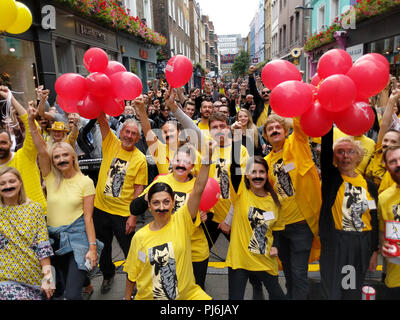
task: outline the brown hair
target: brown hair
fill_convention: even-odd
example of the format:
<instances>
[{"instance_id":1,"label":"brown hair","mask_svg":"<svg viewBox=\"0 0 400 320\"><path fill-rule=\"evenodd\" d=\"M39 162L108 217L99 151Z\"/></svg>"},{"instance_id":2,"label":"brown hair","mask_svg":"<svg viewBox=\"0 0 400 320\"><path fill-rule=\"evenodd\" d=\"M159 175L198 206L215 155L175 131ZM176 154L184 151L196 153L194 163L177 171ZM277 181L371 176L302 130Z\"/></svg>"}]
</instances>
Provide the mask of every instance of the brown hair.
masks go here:
<instances>
[{"instance_id":1,"label":"brown hair","mask_svg":"<svg viewBox=\"0 0 400 320\"><path fill-rule=\"evenodd\" d=\"M249 159L246 165L246 173L248 173L252 165L256 164L261 164L265 169L268 174L269 167L265 159L261 156L256 155L255 157L249 158ZM281 205L278 196L267 178L265 183L264 186L264 190L270 193L271 196L274 201L274 202L279 208ZM250 189L250 182L246 175L244 177L244 182L247 189Z\"/></svg>"},{"instance_id":2,"label":"brown hair","mask_svg":"<svg viewBox=\"0 0 400 320\"><path fill-rule=\"evenodd\" d=\"M212 112L209 118L209 124L210 124L215 121L222 121L228 124L228 119L226 115L220 112Z\"/></svg>"}]
</instances>

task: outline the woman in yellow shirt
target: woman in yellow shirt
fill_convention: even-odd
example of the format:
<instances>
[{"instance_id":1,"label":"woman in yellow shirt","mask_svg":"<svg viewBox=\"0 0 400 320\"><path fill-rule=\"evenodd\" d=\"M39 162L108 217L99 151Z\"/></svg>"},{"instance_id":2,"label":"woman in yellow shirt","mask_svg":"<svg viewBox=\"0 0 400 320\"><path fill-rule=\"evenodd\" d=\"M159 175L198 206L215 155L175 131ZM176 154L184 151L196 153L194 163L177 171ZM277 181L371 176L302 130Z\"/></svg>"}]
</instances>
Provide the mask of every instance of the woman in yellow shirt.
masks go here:
<instances>
[{"instance_id":1,"label":"woman in yellow shirt","mask_svg":"<svg viewBox=\"0 0 400 320\"><path fill-rule=\"evenodd\" d=\"M186 203L172 215L172 211L175 205L173 189L167 183L155 183L148 191L148 206L154 218L152 222L142 228L134 235L124 270L127 274L126 292L125 299L130 300L133 290L137 287L136 300L193 300L206 300L211 298L195 283L191 255L191 236L194 230L194 221L197 217L201 197L207 182L212 153L212 143L208 142L209 155L202 165L194 186Z\"/></svg>"},{"instance_id":2,"label":"woman in yellow shirt","mask_svg":"<svg viewBox=\"0 0 400 320\"><path fill-rule=\"evenodd\" d=\"M246 284L249 276L255 277L264 284L269 294L270 300L283 300L285 296L279 283L278 278L277 242L278 238L275 232L284 229L284 224L279 213L280 205L277 195L268 180L268 164L261 156L256 156L248 161L245 175L242 175L240 166L237 161L240 155L237 150L240 150L241 138L241 124L237 122L232 125L234 132L234 141L232 150L231 178L233 191L231 192L234 209L229 249L227 254L226 263L228 267L229 287L229 300L243 300Z\"/></svg>"},{"instance_id":3,"label":"woman in yellow shirt","mask_svg":"<svg viewBox=\"0 0 400 320\"><path fill-rule=\"evenodd\" d=\"M77 155L71 145L65 142L59 142L54 144L49 151L44 140L38 131L34 120L38 112L33 108L29 108L29 128L34 142L38 150L39 164L42 174L46 182L48 211L47 216L47 222L49 234L54 241L53 247L55 250L54 265L60 272L64 279L65 288L58 289L58 293L64 293L65 299L82 300L82 288L87 272L96 266L99 255L97 249L101 250L102 244L97 242L92 218L94 203L95 190L93 181L81 173L78 163Z\"/></svg>"}]
</instances>

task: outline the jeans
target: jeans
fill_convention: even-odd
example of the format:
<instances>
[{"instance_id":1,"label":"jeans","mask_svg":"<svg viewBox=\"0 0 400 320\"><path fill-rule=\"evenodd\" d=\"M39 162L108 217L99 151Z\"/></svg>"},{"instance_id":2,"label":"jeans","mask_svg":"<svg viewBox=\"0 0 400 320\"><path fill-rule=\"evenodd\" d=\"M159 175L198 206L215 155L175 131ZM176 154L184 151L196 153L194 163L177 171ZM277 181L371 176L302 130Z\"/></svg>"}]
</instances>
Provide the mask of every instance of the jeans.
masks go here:
<instances>
[{"instance_id":1,"label":"jeans","mask_svg":"<svg viewBox=\"0 0 400 320\"><path fill-rule=\"evenodd\" d=\"M268 292L269 296L269 300L284 300L285 298L284 292L283 292L278 280L278 276L274 276L266 272L260 271L251 271L243 269L236 269L228 268L229 300L243 300L247 281L251 275L259 281L263 283Z\"/></svg>"},{"instance_id":2,"label":"jeans","mask_svg":"<svg viewBox=\"0 0 400 320\"><path fill-rule=\"evenodd\" d=\"M115 236L121 248L125 258L126 258L129 252L130 245L134 232L128 235L125 234L127 217L117 216L103 211L97 208L94 208L93 218L95 229L97 239L104 243L104 247L99 260L100 269L105 280L107 280L113 277L115 273L115 266L112 260L112 246L113 236Z\"/></svg>"},{"instance_id":3,"label":"jeans","mask_svg":"<svg viewBox=\"0 0 400 320\"><path fill-rule=\"evenodd\" d=\"M200 286L204 291L205 287L205 282L207 271L208 265L208 261L209 259L208 258L200 262L192 262L193 267L193 271L195 279L196 284Z\"/></svg>"},{"instance_id":4,"label":"jeans","mask_svg":"<svg viewBox=\"0 0 400 320\"><path fill-rule=\"evenodd\" d=\"M294 300L303 300L307 299L309 290L308 273L308 262L313 240L313 235L307 223L294 223L285 226L285 229L279 232L279 239L278 256L282 263L282 266L286 281L287 297Z\"/></svg>"},{"instance_id":5,"label":"jeans","mask_svg":"<svg viewBox=\"0 0 400 320\"><path fill-rule=\"evenodd\" d=\"M56 256L51 257L51 262L57 271L57 277L61 277L61 279L57 279L57 293L55 293L55 296L60 296L64 293L64 298L68 300L82 300L82 290L85 279L87 275L87 272L79 269L74 257L74 254L71 252L60 256L54 255Z\"/></svg>"}]
</instances>

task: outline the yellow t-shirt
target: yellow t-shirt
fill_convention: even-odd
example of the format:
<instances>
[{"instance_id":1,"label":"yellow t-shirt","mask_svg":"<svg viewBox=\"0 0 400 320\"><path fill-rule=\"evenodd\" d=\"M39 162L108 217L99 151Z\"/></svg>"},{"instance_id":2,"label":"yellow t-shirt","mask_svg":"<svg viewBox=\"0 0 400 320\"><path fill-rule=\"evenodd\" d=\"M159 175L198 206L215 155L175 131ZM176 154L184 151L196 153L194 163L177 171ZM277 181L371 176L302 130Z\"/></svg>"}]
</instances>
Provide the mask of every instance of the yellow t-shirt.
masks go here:
<instances>
[{"instance_id":1,"label":"yellow t-shirt","mask_svg":"<svg viewBox=\"0 0 400 320\"><path fill-rule=\"evenodd\" d=\"M51 171L50 174L44 177L46 183L47 193L47 202L48 206L47 221L48 226L57 227L71 224L83 214L84 204L83 198L95 194L95 189L93 181L89 177L79 173L69 179L63 179L58 189L57 190L55 177Z\"/></svg>"},{"instance_id":2,"label":"yellow t-shirt","mask_svg":"<svg viewBox=\"0 0 400 320\"><path fill-rule=\"evenodd\" d=\"M180 182L175 179L172 172L170 174L159 176L145 189L141 196L147 193L151 186L155 183L162 182L166 183L171 186L174 191L175 195L175 205L173 209L172 213L174 213L183 206L188 198L190 193L193 189L196 179L192 179L186 182ZM192 262L200 262L206 260L209 256L208 243L203 229L199 223L196 223L195 226L196 226L191 237L192 257Z\"/></svg>"},{"instance_id":3,"label":"yellow t-shirt","mask_svg":"<svg viewBox=\"0 0 400 320\"><path fill-rule=\"evenodd\" d=\"M378 192L379 194L386 190L387 189L395 183L390 174L389 171L386 171L383 176L382 179L382 180L379 186Z\"/></svg>"},{"instance_id":4,"label":"yellow t-shirt","mask_svg":"<svg viewBox=\"0 0 400 320\"><path fill-rule=\"evenodd\" d=\"M13 167L17 169L20 173L23 181L27 197L35 202L39 202L42 206L44 215L47 215L47 203L42 188L41 183L40 172L37 163L37 150L34 144L29 130L28 115L26 114L19 117L22 121L27 129L25 132L25 139L22 148L13 153L11 159L6 163L0 166L0 168L4 166Z\"/></svg>"},{"instance_id":5,"label":"yellow t-shirt","mask_svg":"<svg viewBox=\"0 0 400 320\"><path fill-rule=\"evenodd\" d=\"M262 112L257 120L256 126L259 127L265 124L266 121L268 117L268 112L270 107L269 104L265 103L264 106L264 108Z\"/></svg>"},{"instance_id":6,"label":"yellow t-shirt","mask_svg":"<svg viewBox=\"0 0 400 320\"><path fill-rule=\"evenodd\" d=\"M369 193L366 181L359 173L355 178L342 175L343 182L339 189L334 203L332 207L332 212L336 230L364 232L372 230L371 223L371 218L369 210L372 201L375 202Z\"/></svg>"},{"instance_id":7,"label":"yellow t-shirt","mask_svg":"<svg viewBox=\"0 0 400 320\"><path fill-rule=\"evenodd\" d=\"M98 177L98 182L96 188L95 207L108 213L125 217L130 216L130 204L133 199L135 190L133 185L147 185L148 175L146 156L141 151L136 148L132 151L127 151L122 148L120 140L116 137L114 133L110 130L102 144L103 158Z\"/></svg>"},{"instance_id":8,"label":"yellow t-shirt","mask_svg":"<svg viewBox=\"0 0 400 320\"><path fill-rule=\"evenodd\" d=\"M273 241L272 231L275 231L284 229L284 225L280 219L280 213L271 196L264 197L260 197L256 195L250 190L246 188L242 178L238 191L237 196L232 189L232 200L234 207L234 212L231 231L230 243L226 260L226 265L234 269L243 269L253 271L265 271L273 275L278 275L278 262L277 257L271 257L269 254Z\"/></svg>"},{"instance_id":9,"label":"yellow t-shirt","mask_svg":"<svg viewBox=\"0 0 400 320\"><path fill-rule=\"evenodd\" d=\"M378 207L379 221L379 228L381 232L385 232L385 221L389 220L400 221L400 190L397 185L393 185L387 189L379 195ZM400 265L390 262L390 259L387 259L386 272L385 282L386 286L391 288L396 287L400 287Z\"/></svg>"},{"instance_id":10,"label":"yellow t-shirt","mask_svg":"<svg viewBox=\"0 0 400 320\"><path fill-rule=\"evenodd\" d=\"M172 161L175 154L175 150L169 149L169 145L165 144L158 140L156 144L155 142L149 149L151 155L155 163L156 163L159 174L166 174L170 173L170 162ZM199 152L193 147L193 151L196 153L196 157L195 164L193 170L193 175L197 177L201 164L201 156Z\"/></svg>"},{"instance_id":11,"label":"yellow t-shirt","mask_svg":"<svg viewBox=\"0 0 400 320\"><path fill-rule=\"evenodd\" d=\"M133 237L124 269L130 281L135 282L138 291L135 297L136 300L207 300L211 299L195 282L193 271L191 255L191 235L194 225L186 204L172 215L168 224L161 229L156 231L152 231L149 224L140 229Z\"/></svg>"},{"instance_id":12,"label":"yellow t-shirt","mask_svg":"<svg viewBox=\"0 0 400 320\"><path fill-rule=\"evenodd\" d=\"M374 181L375 184L379 187L386 171L386 169L382 160L383 155L381 143L377 143L375 146L375 151L366 169L365 173L365 177L370 179Z\"/></svg>"},{"instance_id":13,"label":"yellow t-shirt","mask_svg":"<svg viewBox=\"0 0 400 320\"><path fill-rule=\"evenodd\" d=\"M211 210L214 214L213 221L220 223L224 220L226 216L229 211L231 205L230 192L230 175L231 153L232 145L224 147L217 147L214 151L212 158L213 163L210 167L209 176L213 178L218 182L220 186L221 192L220 198L216 204ZM247 149L242 144L240 152L241 156L240 163L243 173L244 172L247 160L249 156Z\"/></svg>"},{"instance_id":14,"label":"yellow t-shirt","mask_svg":"<svg viewBox=\"0 0 400 320\"><path fill-rule=\"evenodd\" d=\"M297 177L296 173L297 169L295 163L285 164L283 158L283 150L277 152L271 151L269 155L265 157L269 167L268 176L270 181L279 197L282 207L282 218L285 222L285 224L292 224L301 221L305 219L296 202L296 191L294 187L296 181L292 181ZM291 170L293 174L288 174Z\"/></svg>"}]
</instances>

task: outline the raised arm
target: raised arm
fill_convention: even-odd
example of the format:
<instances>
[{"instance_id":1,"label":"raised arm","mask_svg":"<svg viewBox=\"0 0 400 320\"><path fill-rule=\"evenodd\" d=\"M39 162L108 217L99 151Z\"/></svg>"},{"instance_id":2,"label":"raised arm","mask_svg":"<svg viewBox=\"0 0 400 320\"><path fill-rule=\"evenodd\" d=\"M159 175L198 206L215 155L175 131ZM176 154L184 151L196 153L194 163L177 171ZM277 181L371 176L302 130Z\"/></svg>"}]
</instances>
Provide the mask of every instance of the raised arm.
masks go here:
<instances>
[{"instance_id":1,"label":"raised arm","mask_svg":"<svg viewBox=\"0 0 400 320\"><path fill-rule=\"evenodd\" d=\"M202 194L207 183L209 176L209 170L212 159L212 155L215 145L215 141L208 141L208 153L202 160L202 164L198 175L196 179L196 182L187 202L187 206L190 213L192 220L196 217L198 210Z\"/></svg>"},{"instance_id":2,"label":"raised arm","mask_svg":"<svg viewBox=\"0 0 400 320\"><path fill-rule=\"evenodd\" d=\"M189 133L194 133L196 142L197 143L196 147L199 152L201 152L202 142L204 141L204 137L199 127L194 123L192 119L185 114L177 105L175 102L175 96L176 94L174 89L173 89L169 92L169 96L166 102L167 106L168 106L179 123L181 123L184 128L185 129L190 131ZM189 134L190 138L191 137L193 135ZM192 144L194 141L191 139Z\"/></svg>"},{"instance_id":3,"label":"raised arm","mask_svg":"<svg viewBox=\"0 0 400 320\"><path fill-rule=\"evenodd\" d=\"M40 133L36 124L35 119L38 114L38 110L33 107L34 106L29 106L28 111L28 120L29 128L32 138L34 144L38 152L38 156L39 166L42 173L43 177L45 177L50 173L51 169L51 161L50 156L48 152L46 143Z\"/></svg>"},{"instance_id":4,"label":"raised arm","mask_svg":"<svg viewBox=\"0 0 400 320\"><path fill-rule=\"evenodd\" d=\"M379 133L378 134L377 143L381 144L384 135L391 125L394 112L394 108L396 105L396 103L400 97L400 90L394 90L390 96L387 103L385 110L382 116Z\"/></svg>"},{"instance_id":5,"label":"raised arm","mask_svg":"<svg viewBox=\"0 0 400 320\"><path fill-rule=\"evenodd\" d=\"M26 109L18 102L12 94L8 87L4 86L0 86L0 89L1 97L8 100L9 99L11 94L11 104L15 109L19 117L27 113Z\"/></svg>"},{"instance_id":6,"label":"raised arm","mask_svg":"<svg viewBox=\"0 0 400 320\"><path fill-rule=\"evenodd\" d=\"M241 128L241 124L238 122L236 122L231 125L233 140L231 154L231 163L230 167L231 179L232 186L237 194L242 177L242 174L240 165L241 145L242 137Z\"/></svg>"},{"instance_id":7,"label":"raised arm","mask_svg":"<svg viewBox=\"0 0 400 320\"><path fill-rule=\"evenodd\" d=\"M135 107L136 113L140 121L145 139L148 146L149 147L158 141L158 139L156 135L151 128L151 125L148 118L146 108L143 97L141 96L134 100L133 105Z\"/></svg>"},{"instance_id":8,"label":"raised arm","mask_svg":"<svg viewBox=\"0 0 400 320\"><path fill-rule=\"evenodd\" d=\"M104 112L103 112L98 116L97 120L99 124L100 129L102 136L102 140L104 140L107 136L110 130L110 127L108 122L106 118L106 116Z\"/></svg>"}]
</instances>

